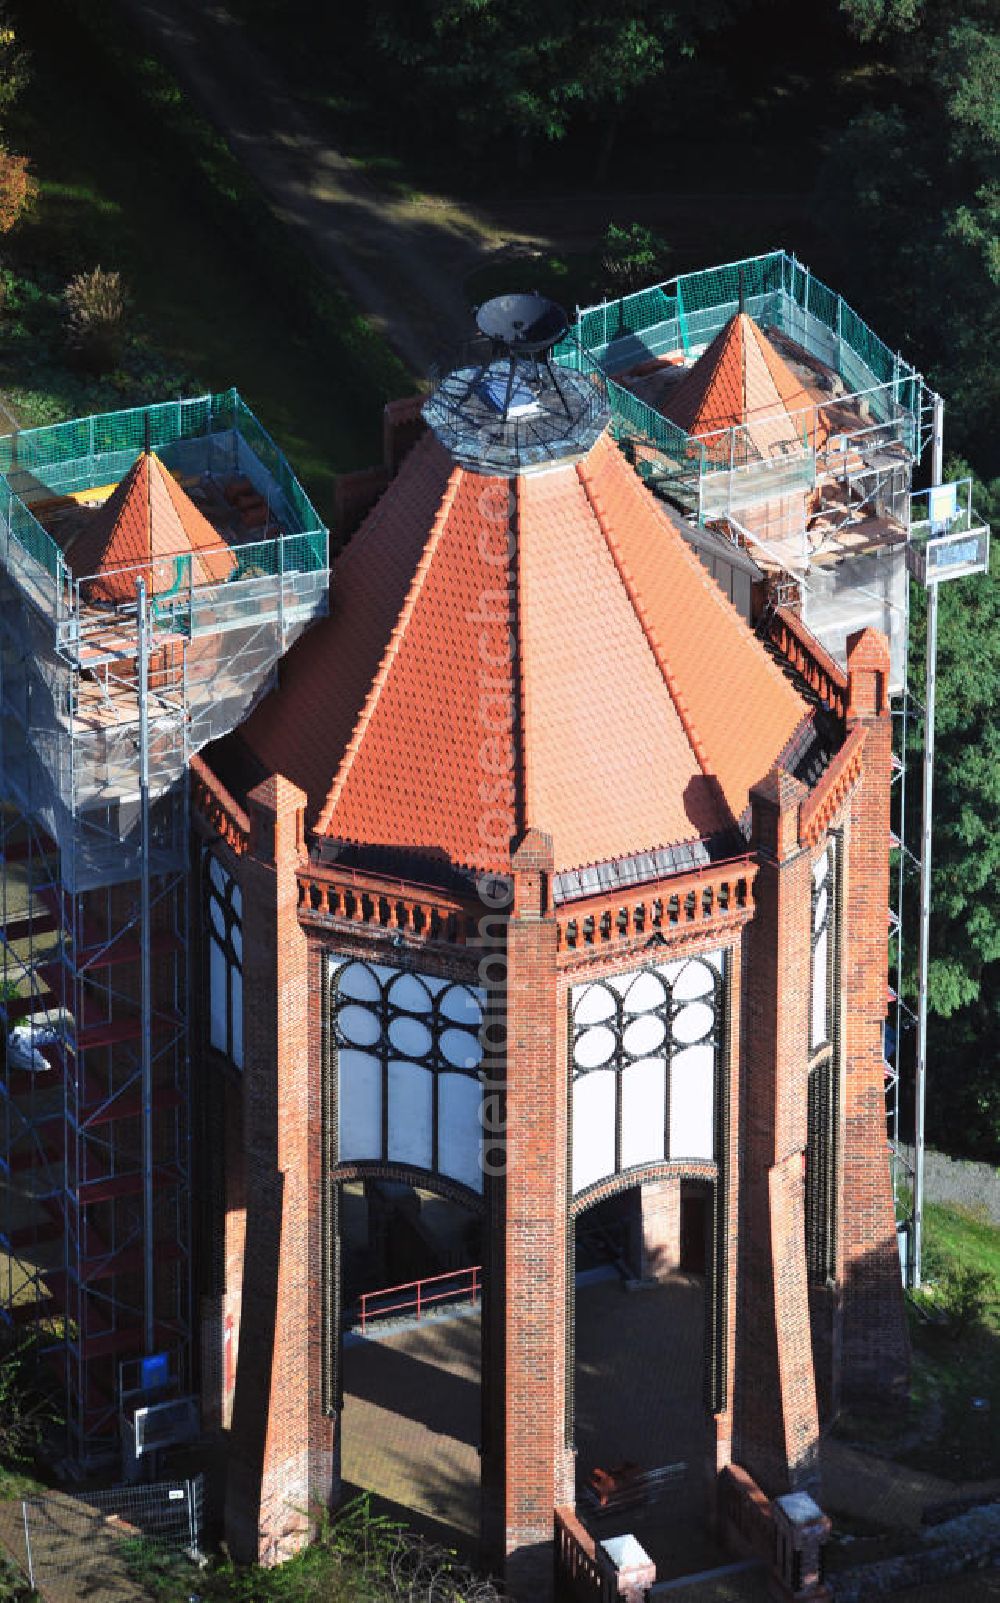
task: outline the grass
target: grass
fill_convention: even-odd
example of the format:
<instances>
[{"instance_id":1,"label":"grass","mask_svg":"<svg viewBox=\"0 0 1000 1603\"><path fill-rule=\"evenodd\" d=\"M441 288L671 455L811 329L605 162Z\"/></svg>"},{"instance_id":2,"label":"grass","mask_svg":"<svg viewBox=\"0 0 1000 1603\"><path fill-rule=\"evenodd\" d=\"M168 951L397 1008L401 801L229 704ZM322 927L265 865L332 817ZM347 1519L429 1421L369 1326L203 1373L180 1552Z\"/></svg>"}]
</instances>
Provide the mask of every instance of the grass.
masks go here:
<instances>
[{"instance_id":1,"label":"grass","mask_svg":"<svg viewBox=\"0 0 1000 1603\"><path fill-rule=\"evenodd\" d=\"M911 1300L914 1316L911 1321L914 1361L911 1412L918 1418L929 1413L939 1419L938 1429L903 1455L906 1462L956 1480L996 1476L1000 1462L1000 1290L1000 1230L981 1210L954 1205L930 1204L925 1213L925 1274L928 1288ZM963 1334L949 1316L949 1276L962 1269L980 1273L991 1278L993 1305L984 1307L982 1318Z\"/></svg>"},{"instance_id":2,"label":"grass","mask_svg":"<svg viewBox=\"0 0 1000 1603\"><path fill-rule=\"evenodd\" d=\"M952 1264L961 1263L994 1275L1000 1283L1000 1228L988 1218L984 1210L953 1204L929 1204L925 1212L927 1278L936 1279ZM994 1314L991 1321L1000 1330L1000 1316Z\"/></svg>"},{"instance_id":3,"label":"grass","mask_svg":"<svg viewBox=\"0 0 1000 1603\"><path fill-rule=\"evenodd\" d=\"M908 1299L913 1360L911 1400L906 1418L894 1414L843 1417L838 1428L843 1435L864 1441L904 1463L956 1482L995 1477L1000 1469L1000 1302L984 1303L980 1318L964 1329L954 1316L954 1274L965 1269L992 1277L994 1300L1000 1292L1000 1229L982 1210L954 1204L929 1204L925 1211L924 1253L925 1287Z\"/></svg>"},{"instance_id":4,"label":"grass","mask_svg":"<svg viewBox=\"0 0 1000 1603\"><path fill-rule=\"evenodd\" d=\"M497 1591L487 1582L471 1573L453 1554L428 1545L388 1517L372 1513L368 1497L361 1496L332 1516L322 1516L316 1541L279 1567L237 1566L227 1559L211 1560L196 1575L186 1557L167 1553L141 1538L123 1543L123 1555L135 1580L157 1603L189 1603L193 1591L203 1603L315 1603L393 1603L404 1599L433 1598L438 1603L502 1603Z\"/></svg>"},{"instance_id":5,"label":"grass","mask_svg":"<svg viewBox=\"0 0 1000 1603\"><path fill-rule=\"evenodd\" d=\"M20 1571L0 1547L0 1603L29 1603L37 1597L22 1576Z\"/></svg>"},{"instance_id":6,"label":"grass","mask_svg":"<svg viewBox=\"0 0 1000 1603\"><path fill-rule=\"evenodd\" d=\"M0 316L0 382L27 423L55 417L235 385L283 447L320 509L330 513L333 473L367 465L380 458L380 412L385 399L413 390L412 377L344 296L294 243L212 127L198 115L116 6L93 7L80 0L51 0L45 8L13 0L14 21L34 69L9 135L11 146L30 153L42 190L34 215L5 243L7 304ZM70 275L98 264L121 271L132 293L132 336L119 370L99 383L72 372L61 342L59 294Z\"/></svg>"}]
</instances>

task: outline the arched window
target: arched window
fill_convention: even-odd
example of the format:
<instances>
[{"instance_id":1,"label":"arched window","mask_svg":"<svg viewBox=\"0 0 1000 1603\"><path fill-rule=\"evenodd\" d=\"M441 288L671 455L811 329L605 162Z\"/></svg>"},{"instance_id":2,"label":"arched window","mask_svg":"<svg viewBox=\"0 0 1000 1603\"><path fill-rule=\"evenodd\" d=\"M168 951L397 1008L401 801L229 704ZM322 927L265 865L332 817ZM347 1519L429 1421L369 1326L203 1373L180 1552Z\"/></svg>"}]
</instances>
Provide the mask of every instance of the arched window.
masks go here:
<instances>
[{"instance_id":1,"label":"arched window","mask_svg":"<svg viewBox=\"0 0 1000 1603\"><path fill-rule=\"evenodd\" d=\"M837 945L839 926L839 837L831 835L812 868L811 927L811 990L805 1192L806 1248L809 1278L820 1285L836 1273L836 1185L838 1142L839 1076L835 1045L839 1020L839 1001L837 991Z\"/></svg>"},{"instance_id":2,"label":"arched window","mask_svg":"<svg viewBox=\"0 0 1000 1603\"><path fill-rule=\"evenodd\" d=\"M483 1187L480 1065L483 1055L479 1034L483 1018L484 992L460 982L365 961L334 958L331 962L331 1025L337 1065L339 1148L340 1161L383 1161L437 1172L477 1191Z\"/></svg>"},{"instance_id":3,"label":"arched window","mask_svg":"<svg viewBox=\"0 0 1000 1603\"><path fill-rule=\"evenodd\" d=\"M208 964L209 1040L212 1047L225 1055L239 1069L243 1068L242 900L240 888L215 854L206 849L203 859Z\"/></svg>"},{"instance_id":4,"label":"arched window","mask_svg":"<svg viewBox=\"0 0 1000 1603\"><path fill-rule=\"evenodd\" d=\"M572 1181L574 1194L610 1175L653 1162L715 1159L716 1090L721 1042L723 987L722 954L718 952L574 986L571 992L571 1056L573 1080Z\"/></svg>"}]
</instances>

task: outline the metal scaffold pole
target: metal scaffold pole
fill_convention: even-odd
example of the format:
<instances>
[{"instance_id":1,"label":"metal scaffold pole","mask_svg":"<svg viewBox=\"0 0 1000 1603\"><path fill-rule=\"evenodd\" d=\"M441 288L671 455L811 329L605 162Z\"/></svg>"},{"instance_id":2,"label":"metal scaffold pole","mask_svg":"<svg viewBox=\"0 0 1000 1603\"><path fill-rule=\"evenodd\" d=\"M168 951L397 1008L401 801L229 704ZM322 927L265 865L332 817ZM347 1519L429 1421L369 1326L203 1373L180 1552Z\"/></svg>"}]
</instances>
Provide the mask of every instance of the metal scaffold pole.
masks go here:
<instances>
[{"instance_id":1,"label":"metal scaffold pole","mask_svg":"<svg viewBox=\"0 0 1000 1603\"><path fill-rule=\"evenodd\" d=\"M924 1195L926 1082L927 1076L927 1025L933 820L933 783L938 610L938 585L927 586L927 632L920 869L916 1068L915 1085L915 1115L912 1285L918 1289L922 1282L922 1246ZM943 433L944 401L936 395L933 406L931 478L934 488L943 483Z\"/></svg>"},{"instance_id":2,"label":"metal scaffold pole","mask_svg":"<svg viewBox=\"0 0 1000 1603\"><path fill-rule=\"evenodd\" d=\"M143 1203L142 1214L144 1282L144 1344L147 1355L155 1350L154 1223L151 1007L151 956L149 769L149 622L145 581L140 578L137 582L139 731L140 759L140 991L141 1027L140 1045L142 1124Z\"/></svg>"}]
</instances>

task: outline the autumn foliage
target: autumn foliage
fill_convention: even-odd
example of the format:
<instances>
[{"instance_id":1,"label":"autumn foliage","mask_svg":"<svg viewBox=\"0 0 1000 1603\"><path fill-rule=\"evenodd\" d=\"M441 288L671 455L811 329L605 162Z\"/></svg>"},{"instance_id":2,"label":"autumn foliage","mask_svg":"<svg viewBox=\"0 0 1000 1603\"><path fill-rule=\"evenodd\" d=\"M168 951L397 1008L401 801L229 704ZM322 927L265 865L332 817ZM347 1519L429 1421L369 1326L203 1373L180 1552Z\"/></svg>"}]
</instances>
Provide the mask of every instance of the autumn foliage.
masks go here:
<instances>
[{"instance_id":1,"label":"autumn foliage","mask_svg":"<svg viewBox=\"0 0 1000 1603\"><path fill-rule=\"evenodd\" d=\"M31 206L38 192L38 185L30 171L28 158L0 150L0 235L9 233Z\"/></svg>"}]
</instances>

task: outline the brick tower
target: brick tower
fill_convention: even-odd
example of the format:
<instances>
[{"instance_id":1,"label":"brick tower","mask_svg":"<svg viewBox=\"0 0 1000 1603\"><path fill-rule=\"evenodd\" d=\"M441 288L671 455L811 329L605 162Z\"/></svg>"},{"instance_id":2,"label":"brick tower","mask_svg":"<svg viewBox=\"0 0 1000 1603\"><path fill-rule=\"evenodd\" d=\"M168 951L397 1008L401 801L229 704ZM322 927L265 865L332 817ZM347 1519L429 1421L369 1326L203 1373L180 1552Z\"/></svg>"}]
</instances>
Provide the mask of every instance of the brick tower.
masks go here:
<instances>
[{"instance_id":1,"label":"brick tower","mask_svg":"<svg viewBox=\"0 0 1000 1603\"><path fill-rule=\"evenodd\" d=\"M427 423L334 570L330 614L283 661L279 685L198 770L210 1019L230 1018L234 969L243 1001L237 1067L230 1025L206 1045L205 1078L218 1125L204 1154L214 1270L201 1279L206 1414L231 1426L227 1528L235 1556L276 1560L302 1542L312 1509L340 1495L346 1187L417 1187L460 1204L478 1221L482 1243L481 1532L484 1555L520 1598L543 1598L552 1588L554 1532L574 1529L577 1487L574 1349L578 1221L628 1195L637 1282L667 1282L694 1246L706 1310L696 1366L701 1461L687 1468L709 1513L726 1473L752 1502L819 1488L819 1432L845 1394L906 1384L906 1346L880 1093L890 745L885 641L870 630L852 641L845 674L791 615L772 620L770 650L737 613L609 436L602 388L545 358L557 333L543 304L447 378L423 408Z\"/></svg>"}]
</instances>

